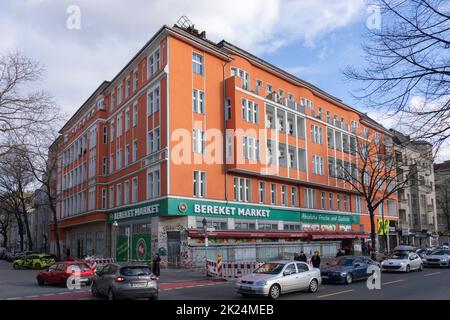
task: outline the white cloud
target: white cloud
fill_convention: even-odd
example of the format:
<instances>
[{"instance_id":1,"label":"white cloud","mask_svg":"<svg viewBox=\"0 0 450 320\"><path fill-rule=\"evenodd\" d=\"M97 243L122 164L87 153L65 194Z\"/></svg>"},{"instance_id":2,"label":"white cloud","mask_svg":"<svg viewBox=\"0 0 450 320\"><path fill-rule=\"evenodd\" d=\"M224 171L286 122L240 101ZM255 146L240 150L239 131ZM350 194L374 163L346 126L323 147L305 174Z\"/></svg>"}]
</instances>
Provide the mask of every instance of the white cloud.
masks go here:
<instances>
[{"instance_id":1,"label":"white cloud","mask_svg":"<svg viewBox=\"0 0 450 320\"><path fill-rule=\"evenodd\" d=\"M297 42L307 46L314 46L320 37L355 21L364 10L364 0L333 1L323 0L264 0L231 0L225 1L193 0L189 1L177 0L132 1L106 0L89 1L85 0L74 1L62 0L23 0L0 5L0 52L13 48L17 48L45 64L47 68L46 88L54 94L57 100L67 112L73 113L102 81L111 79L129 60L133 55L157 30L162 24L173 25L181 15L187 15L195 24L198 29L205 30L209 39L216 41L224 39L256 54L268 53ZM75 31L66 29L67 7L73 4L79 5L81 10L81 30Z\"/></svg>"}]
</instances>

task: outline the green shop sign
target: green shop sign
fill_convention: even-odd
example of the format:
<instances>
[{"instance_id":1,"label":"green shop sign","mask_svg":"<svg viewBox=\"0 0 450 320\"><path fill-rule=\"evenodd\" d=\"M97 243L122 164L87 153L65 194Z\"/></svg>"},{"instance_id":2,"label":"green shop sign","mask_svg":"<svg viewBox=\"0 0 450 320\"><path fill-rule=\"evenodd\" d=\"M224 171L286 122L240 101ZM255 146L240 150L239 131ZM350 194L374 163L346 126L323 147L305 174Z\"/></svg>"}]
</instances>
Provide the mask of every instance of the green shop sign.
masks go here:
<instances>
[{"instance_id":1,"label":"green shop sign","mask_svg":"<svg viewBox=\"0 0 450 320\"><path fill-rule=\"evenodd\" d=\"M152 216L169 215L189 215L207 217L215 217L245 219L278 220L287 221L326 224L335 224L346 225L359 224L359 215L344 215L328 213L306 212L299 209L283 209L270 207L218 202L187 199L166 198L161 200L139 205L125 210L121 210L111 213L109 217L109 222L115 221L147 218Z\"/></svg>"}]
</instances>

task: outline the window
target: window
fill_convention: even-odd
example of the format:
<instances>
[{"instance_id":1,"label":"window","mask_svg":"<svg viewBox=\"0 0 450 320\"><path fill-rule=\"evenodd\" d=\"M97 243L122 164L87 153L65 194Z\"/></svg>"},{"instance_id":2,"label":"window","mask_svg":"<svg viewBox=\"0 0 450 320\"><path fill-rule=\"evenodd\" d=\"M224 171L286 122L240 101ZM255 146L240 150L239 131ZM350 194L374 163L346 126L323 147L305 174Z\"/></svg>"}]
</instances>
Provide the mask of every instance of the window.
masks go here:
<instances>
[{"instance_id":1,"label":"window","mask_svg":"<svg viewBox=\"0 0 450 320\"><path fill-rule=\"evenodd\" d=\"M277 188L276 184L273 184L272 182L270 191L271 195L271 204L276 204L276 196Z\"/></svg>"},{"instance_id":2,"label":"window","mask_svg":"<svg viewBox=\"0 0 450 320\"><path fill-rule=\"evenodd\" d=\"M300 149L302 148L298 149L298 154L299 166L299 170L302 171L306 171L307 164L306 157L306 153L305 149Z\"/></svg>"},{"instance_id":3,"label":"window","mask_svg":"<svg viewBox=\"0 0 450 320\"><path fill-rule=\"evenodd\" d=\"M118 100L118 104L119 106L122 102L122 97L123 99L122 94L123 94L122 89L122 81L120 81L120 85L119 83L117 90Z\"/></svg>"},{"instance_id":4,"label":"window","mask_svg":"<svg viewBox=\"0 0 450 320\"><path fill-rule=\"evenodd\" d=\"M259 202L261 203L265 203L265 182L260 181L259 184Z\"/></svg>"},{"instance_id":5,"label":"window","mask_svg":"<svg viewBox=\"0 0 450 320\"><path fill-rule=\"evenodd\" d=\"M148 59L148 75L149 77L153 75L155 71L154 66L154 56L152 55L150 55Z\"/></svg>"},{"instance_id":6,"label":"window","mask_svg":"<svg viewBox=\"0 0 450 320\"><path fill-rule=\"evenodd\" d=\"M193 152L198 153L204 153L206 148L206 141L205 132L197 129L194 129L193 132Z\"/></svg>"},{"instance_id":7,"label":"window","mask_svg":"<svg viewBox=\"0 0 450 320\"><path fill-rule=\"evenodd\" d=\"M154 101L153 96L153 91L149 91L147 94L147 116L150 116L153 112L154 107L153 106Z\"/></svg>"},{"instance_id":8,"label":"window","mask_svg":"<svg viewBox=\"0 0 450 320\"><path fill-rule=\"evenodd\" d=\"M105 157L103 157L102 170L102 174L105 175L107 174L107 158Z\"/></svg>"},{"instance_id":9,"label":"window","mask_svg":"<svg viewBox=\"0 0 450 320\"><path fill-rule=\"evenodd\" d=\"M316 190L307 188L305 190L305 206L308 208L314 209L316 206Z\"/></svg>"},{"instance_id":10,"label":"window","mask_svg":"<svg viewBox=\"0 0 450 320\"><path fill-rule=\"evenodd\" d=\"M225 120L230 120L232 115L231 105L231 101L230 99L226 99L225 106Z\"/></svg>"},{"instance_id":11,"label":"window","mask_svg":"<svg viewBox=\"0 0 450 320\"><path fill-rule=\"evenodd\" d=\"M252 101L251 101L244 98L242 100L242 119L248 122L254 123L257 124L259 123L259 108L258 104Z\"/></svg>"},{"instance_id":12,"label":"window","mask_svg":"<svg viewBox=\"0 0 450 320\"><path fill-rule=\"evenodd\" d=\"M119 170L122 168L122 149L118 149L116 153L116 169Z\"/></svg>"},{"instance_id":13,"label":"window","mask_svg":"<svg viewBox=\"0 0 450 320\"><path fill-rule=\"evenodd\" d=\"M318 144L322 144L323 142L322 134L323 132L321 127L315 125L311 125L311 141L314 143Z\"/></svg>"},{"instance_id":14,"label":"window","mask_svg":"<svg viewBox=\"0 0 450 320\"><path fill-rule=\"evenodd\" d=\"M268 95L270 95L273 91L273 86L271 84L267 84L266 89L267 96Z\"/></svg>"},{"instance_id":15,"label":"window","mask_svg":"<svg viewBox=\"0 0 450 320\"><path fill-rule=\"evenodd\" d=\"M325 192L321 192L321 209L326 209L326 194Z\"/></svg>"},{"instance_id":16,"label":"window","mask_svg":"<svg viewBox=\"0 0 450 320\"><path fill-rule=\"evenodd\" d=\"M235 177L234 180L234 200L247 202L251 201L250 196L250 180L248 179Z\"/></svg>"},{"instance_id":17,"label":"window","mask_svg":"<svg viewBox=\"0 0 450 320\"><path fill-rule=\"evenodd\" d=\"M136 102L134 102L133 107L133 126L137 126L138 118L138 103Z\"/></svg>"},{"instance_id":18,"label":"window","mask_svg":"<svg viewBox=\"0 0 450 320\"><path fill-rule=\"evenodd\" d=\"M114 159L113 155L110 155L110 171L109 169L110 174L114 172Z\"/></svg>"},{"instance_id":19,"label":"window","mask_svg":"<svg viewBox=\"0 0 450 320\"><path fill-rule=\"evenodd\" d=\"M114 138L114 122L112 122L110 128L110 142L112 142Z\"/></svg>"},{"instance_id":20,"label":"window","mask_svg":"<svg viewBox=\"0 0 450 320\"><path fill-rule=\"evenodd\" d=\"M135 176L132 180L132 196L131 201L132 203L136 203L138 199L138 178L136 177Z\"/></svg>"},{"instance_id":21,"label":"window","mask_svg":"<svg viewBox=\"0 0 450 320\"><path fill-rule=\"evenodd\" d=\"M193 193L194 197L198 197L203 198L205 197L206 185L206 173L204 172L198 171L194 171L193 176Z\"/></svg>"},{"instance_id":22,"label":"window","mask_svg":"<svg viewBox=\"0 0 450 320\"><path fill-rule=\"evenodd\" d=\"M198 114L203 114L205 113L204 106L204 92L196 89L193 89L193 112L200 113Z\"/></svg>"},{"instance_id":23,"label":"window","mask_svg":"<svg viewBox=\"0 0 450 320\"><path fill-rule=\"evenodd\" d=\"M96 197L95 192L95 188L90 188L89 191L89 210L94 210L95 208L95 203Z\"/></svg>"},{"instance_id":24,"label":"window","mask_svg":"<svg viewBox=\"0 0 450 320\"><path fill-rule=\"evenodd\" d=\"M128 166L129 162L130 148L131 147L127 144L125 148L125 156L124 163L125 161L125 166Z\"/></svg>"},{"instance_id":25,"label":"window","mask_svg":"<svg viewBox=\"0 0 450 320\"><path fill-rule=\"evenodd\" d=\"M147 175L147 198L149 199L157 197L159 197L160 193L160 173L159 168L152 168L148 170Z\"/></svg>"},{"instance_id":26,"label":"window","mask_svg":"<svg viewBox=\"0 0 450 320\"><path fill-rule=\"evenodd\" d=\"M137 67L134 71L133 75L134 75L133 87L133 91L136 91L138 87L138 83L139 75Z\"/></svg>"},{"instance_id":27,"label":"window","mask_svg":"<svg viewBox=\"0 0 450 320\"><path fill-rule=\"evenodd\" d=\"M297 193L298 191L296 187L291 187L291 206L296 207L298 205L297 202L298 197Z\"/></svg>"},{"instance_id":28,"label":"window","mask_svg":"<svg viewBox=\"0 0 450 320\"><path fill-rule=\"evenodd\" d=\"M247 159L257 161L259 158L259 141L254 138L247 137L243 137L243 150L244 158Z\"/></svg>"},{"instance_id":29,"label":"window","mask_svg":"<svg viewBox=\"0 0 450 320\"><path fill-rule=\"evenodd\" d=\"M337 194L336 199L337 197L336 201L337 199L337 210L340 211L342 210L341 205L341 195L339 194Z\"/></svg>"},{"instance_id":30,"label":"window","mask_svg":"<svg viewBox=\"0 0 450 320\"><path fill-rule=\"evenodd\" d=\"M283 225L283 229L286 231L300 231L301 227L300 229L300 223L284 223Z\"/></svg>"},{"instance_id":31,"label":"window","mask_svg":"<svg viewBox=\"0 0 450 320\"><path fill-rule=\"evenodd\" d=\"M334 195L333 193L329 193L329 208L332 210L334 210Z\"/></svg>"},{"instance_id":32,"label":"window","mask_svg":"<svg viewBox=\"0 0 450 320\"><path fill-rule=\"evenodd\" d=\"M126 90L125 95L126 93L126 98L128 98L130 94L131 85L130 78L127 78L126 81Z\"/></svg>"},{"instance_id":33,"label":"window","mask_svg":"<svg viewBox=\"0 0 450 320\"><path fill-rule=\"evenodd\" d=\"M114 188L113 186L109 188L109 208L113 208L114 206Z\"/></svg>"},{"instance_id":34,"label":"window","mask_svg":"<svg viewBox=\"0 0 450 320\"><path fill-rule=\"evenodd\" d=\"M282 185L281 190L281 196L282 204L283 206L287 206L288 205L287 200L287 187L284 185Z\"/></svg>"},{"instance_id":35,"label":"window","mask_svg":"<svg viewBox=\"0 0 450 320\"><path fill-rule=\"evenodd\" d=\"M313 155L312 158L312 171L314 174L323 175L324 175L324 160L323 158L319 156Z\"/></svg>"},{"instance_id":36,"label":"window","mask_svg":"<svg viewBox=\"0 0 450 320\"><path fill-rule=\"evenodd\" d=\"M258 230L278 230L278 225L277 223L263 222L258 222Z\"/></svg>"},{"instance_id":37,"label":"window","mask_svg":"<svg viewBox=\"0 0 450 320\"><path fill-rule=\"evenodd\" d=\"M121 206L122 190L121 184L118 184L116 188L116 204L117 206Z\"/></svg>"},{"instance_id":38,"label":"window","mask_svg":"<svg viewBox=\"0 0 450 320\"><path fill-rule=\"evenodd\" d=\"M360 213L362 213L362 204L361 197L357 196L355 196L355 212Z\"/></svg>"},{"instance_id":39,"label":"window","mask_svg":"<svg viewBox=\"0 0 450 320\"><path fill-rule=\"evenodd\" d=\"M203 56L193 52L192 55L192 68L193 72L198 74L203 75Z\"/></svg>"},{"instance_id":40,"label":"window","mask_svg":"<svg viewBox=\"0 0 450 320\"><path fill-rule=\"evenodd\" d=\"M132 162L135 162L137 159L137 141L136 138L133 142L132 158Z\"/></svg>"},{"instance_id":41,"label":"window","mask_svg":"<svg viewBox=\"0 0 450 320\"><path fill-rule=\"evenodd\" d=\"M347 212L349 211L348 200L348 195L344 195L343 199L344 201L344 211L348 211Z\"/></svg>"},{"instance_id":42,"label":"window","mask_svg":"<svg viewBox=\"0 0 450 320\"><path fill-rule=\"evenodd\" d=\"M129 203L129 181L125 181L124 184L124 205L128 205Z\"/></svg>"},{"instance_id":43,"label":"window","mask_svg":"<svg viewBox=\"0 0 450 320\"><path fill-rule=\"evenodd\" d=\"M236 220L235 223L235 230L256 230L256 221L238 220Z\"/></svg>"},{"instance_id":44,"label":"window","mask_svg":"<svg viewBox=\"0 0 450 320\"><path fill-rule=\"evenodd\" d=\"M119 114L117 117L117 137L120 137L122 134L122 114Z\"/></svg>"},{"instance_id":45,"label":"window","mask_svg":"<svg viewBox=\"0 0 450 320\"><path fill-rule=\"evenodd\" d=\"M128 107L125 113L125 131L127 132L129 130L130 126L130 112Z\"/></svg>"},{"instance_id":46,"label":"window","mask_svg":"<svg viewBox=\"0 0 450 320\"><path fill-rule=\"evenodd\" d=\"M107 126L104 126L103 129L103 143L106 144L107 142Z\"/></svg>"}]
</instances>

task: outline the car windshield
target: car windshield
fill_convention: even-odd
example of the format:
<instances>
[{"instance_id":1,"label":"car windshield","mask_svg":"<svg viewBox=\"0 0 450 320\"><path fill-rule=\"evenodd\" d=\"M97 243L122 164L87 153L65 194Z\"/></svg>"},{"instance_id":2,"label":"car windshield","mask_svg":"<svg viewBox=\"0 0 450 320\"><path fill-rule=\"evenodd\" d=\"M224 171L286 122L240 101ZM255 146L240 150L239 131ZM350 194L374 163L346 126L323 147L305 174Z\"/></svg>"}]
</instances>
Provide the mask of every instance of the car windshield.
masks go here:
<instances>
[{"instance_id":1,"label":"car windshield","mask_svg":"<svg viewBox=\"0 0 450 320\"><path fill-rule=\"evenodd\" d=\"M81 272L90 270L90 268L87 264L81 263L79 264L71 264L68 268L72 267L76 267L80 268L80 270Z\"/></svg>"},{"instance_id":2,"label":"car windshield","mask_svg":"<svg viewBox=\"0 0 450 320\"><path fill-rule=\"evenodd\" d=\"M394 254L391 258L391 259L402 260L408 259L408 254L401 253L398 253Z\"/></svg>"},{"instance_id":3,"label":"car windshield","mask_svg":"<svg viewBox=\"0 0 450 320\"><path fill-rule=\"evenodd\" d=\"M450 254L450 250L437 250L435 251L434 251L430 254L433 255L441 255Z\"/></svg>"},{"instance_id":4,"label":"car windshield","mask_svg":"<svg viewBox=\"0 0 450 320\"><path fill-rule=\"evenodd\" d=\"M342 259L337 259L333 260L330 264L332 266L349 266L353 265L353 263L354 259L348 258L340 258Z\"/></svg>"},{"instance_id":5,"label":"car windshield","mask_svg":"<svg viewBox=\"0 0 450 320\"><path fill-rule=\"evenodd\" d=\"M132 267L125 267L121 268L120 273L125 276L144 276L151 275L152 273L151 269L149 267L141 266L134 266Z\"/></svg>"},{"instance_id":6,"label":"car windshield","mask_svg":"<svg viewBox=\"0 0 450 320\"><path fill-rule=\"evenodd\" d=\"M285 265L286 264L276 263L266 263L264 264L254 271L254 273L269 274L276 274L280 273Z\"/></svg>"}]
</instances>

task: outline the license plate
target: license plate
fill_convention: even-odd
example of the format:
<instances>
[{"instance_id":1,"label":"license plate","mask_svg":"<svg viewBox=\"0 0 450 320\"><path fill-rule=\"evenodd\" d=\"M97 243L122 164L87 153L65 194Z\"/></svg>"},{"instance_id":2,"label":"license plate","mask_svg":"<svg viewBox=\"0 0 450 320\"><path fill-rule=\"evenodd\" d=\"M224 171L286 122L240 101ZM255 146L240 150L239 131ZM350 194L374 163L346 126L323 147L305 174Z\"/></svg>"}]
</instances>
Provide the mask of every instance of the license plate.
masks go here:
<instances>
[{"instance_id":1,"label":"license plate","mask_svg":"<svg viewBox=\"0 0 450 320\"><path fill-rule=\"evenodd\" d=\"M241 286L241 289L246 290L251 290L251 287L247 286Z\"/></svg>"},{"instance_id":2,"label":"license plate","mask_svg":"<svg viewBox=\"0 0 450 320\"><path fill-rule=\"evenodd\" d=\"M147 285L147 283L132 283L131 285L132 287L136 287L140 288L148 286Z\"/></svg>"}]
</instances>

